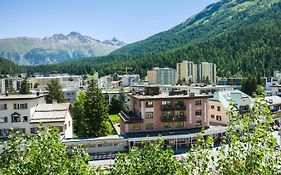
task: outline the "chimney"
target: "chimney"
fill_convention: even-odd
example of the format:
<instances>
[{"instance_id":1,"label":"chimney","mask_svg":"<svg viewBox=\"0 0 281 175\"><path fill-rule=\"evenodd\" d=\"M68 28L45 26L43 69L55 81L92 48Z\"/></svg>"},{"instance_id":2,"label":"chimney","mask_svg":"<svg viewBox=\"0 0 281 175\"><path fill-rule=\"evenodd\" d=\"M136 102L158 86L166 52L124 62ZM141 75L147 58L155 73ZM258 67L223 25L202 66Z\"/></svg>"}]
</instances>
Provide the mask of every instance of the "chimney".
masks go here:
<instances>
[{"instance_id":1,"label":"chimney","mask_svg":"<svg viewBox=\"0 0 281 175\"><path fill-rule=\"evenodd\" d=\"M5 93L5 96L8 96L9 94L7 90Z\"/></svg>"},{"instance_id":2,"label":"chimney","mask_svg":"<svg viewBox=\"0 0 281 175\"><path fill-rule=\"evenodd\" d=\"M36 92L36 96L39 96L40 94L40 92Z\"/></svg>"}]
</instances>

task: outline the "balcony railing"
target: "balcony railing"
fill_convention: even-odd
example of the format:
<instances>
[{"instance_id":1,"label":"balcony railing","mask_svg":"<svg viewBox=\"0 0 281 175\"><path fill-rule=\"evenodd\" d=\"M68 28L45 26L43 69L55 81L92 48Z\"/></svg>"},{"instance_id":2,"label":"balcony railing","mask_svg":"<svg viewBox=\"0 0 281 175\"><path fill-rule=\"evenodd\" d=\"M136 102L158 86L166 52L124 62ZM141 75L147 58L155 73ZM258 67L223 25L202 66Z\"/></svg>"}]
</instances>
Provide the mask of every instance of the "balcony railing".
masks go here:
<instances>
[{"instance_id":1,"label":"balcony railing","mask_svg":"<svg viewBox=\"0 0 281 175\"><path fill-rule=\"evenodd\" d=\"M166 111L173 110L173 106L171 105L161 105L161 109L162 111Z\"/></svg>"},{"instance_id":2,"label":"balcony railing","mask_svg":"<svg viewBox=\"0 0 281 175\"><path fill-rule=\"evenodd\" d=\"M165 116L161 116L161 120L162 122L166 122L173 121L174 117L173 119L173 116L169 115Z\"/></svg>"},{"instance_id":3,"label":"balcony railing","mask_svg":"<svg viewBox=\"0 0 281 175\"><path fill-rule=\"evenodd\" d=\"M186 106L184 105L175 105L174 108L176 110L186 110Z\"/></svg>"},{"instance_id":4,"label":"balcony railing","mask_svg":"<svg viewBox=\"0 0 281 175\"><path fill-rule=\"evenodd\" d=\"M119 114L119 115L124 122L133 123L138 122L142 122L143 120L142 118L136 115L132 112L130 111L131 112L127 112L121 111Z\"/></svg>"},{"instance_id":5,"label":"balcony railing","mask_svg":"<svg viewBox=\"0 0 281 175\"><path fill-rule=\"evenodd\" d=\"M164 122L180 121L186 121L186 117L183 115L173 115L175 116L170 115L166 115L164 116L165 115L161 116L161 121Z\"/></svg>"},{"instance_id":6,"label":"balcony railing","mask_svg":"<svg viewBox=\"0 0 281 175\"><path fill-rule=\"evenodd\" d=\"M183 115L175 115L174 118L175 121L186 121L186 117Z\"/></svg>"},{"instance_id":7,"label":"balcony railing","mask_svg":"<svg viewBox=\"0 0 281 175\"><path fill-rule=\"evenodd\" d=\"M161 105L161 109L162 111L166 111L181 110L186 110L186 106L184 105Z\"/></svg>"}]
</instances>

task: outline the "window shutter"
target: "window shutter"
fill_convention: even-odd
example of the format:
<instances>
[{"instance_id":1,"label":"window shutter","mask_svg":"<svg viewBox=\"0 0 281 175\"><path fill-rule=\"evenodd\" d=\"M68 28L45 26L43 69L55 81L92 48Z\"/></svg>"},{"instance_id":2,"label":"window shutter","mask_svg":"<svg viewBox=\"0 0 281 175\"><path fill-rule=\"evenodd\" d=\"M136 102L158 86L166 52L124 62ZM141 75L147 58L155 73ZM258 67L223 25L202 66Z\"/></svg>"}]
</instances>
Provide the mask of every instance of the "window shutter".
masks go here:
<instances>
[{"instance_id":1,"label":"window shutter","mask_svg":"<svg viewBox=\"0 0 281 175\"><path fill-rule=\"evenodd\" d=\"M12 105L14 106L14 109L16 109L16 104Z\"/></svg>"},{"instance_id":2,"label":"window shutter","mask_svg":"<svg viewBox=\"0 0 281 175\"><path fill-rule=\"evenodd\" d=\"M4 110L7 110L7 104L4 104Z\"/></svg>"},{"instance_id":3,"label":"window shutter","mask_svg":"<svg viewBox=\"0 0 281 175\"><path fill-rule=\"evenodd\" d=\"M7 123L8 121L8 117L4 117L4 122Z\"/></svg>"},{"instance_id":4,"label":"window shutter","mask_svg":"<svg viewBox=\"0 0 281 175\"><path fill-rule=\"evenodd\" d=\"M25 109L29 108L28 107L28 104L26 102L25 104Z\"/></svg>"}]
</instances>

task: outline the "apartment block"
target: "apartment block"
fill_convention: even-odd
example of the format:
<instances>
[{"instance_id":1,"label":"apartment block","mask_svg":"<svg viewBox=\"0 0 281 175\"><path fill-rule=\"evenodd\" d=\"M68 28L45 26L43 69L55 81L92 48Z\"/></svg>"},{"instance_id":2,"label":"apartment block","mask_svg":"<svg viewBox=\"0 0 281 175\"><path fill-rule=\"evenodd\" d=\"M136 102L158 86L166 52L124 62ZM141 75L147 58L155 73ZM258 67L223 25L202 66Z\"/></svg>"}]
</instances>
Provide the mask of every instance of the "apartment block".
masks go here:
<instances>
[{"instance_id":1,"label":"apartment block","mask_svg":"<svg viewBox=\"0 0 281 175\"><path fill-rule=\"evenodd\" d=\"M191 61L182 61L181 63L177 63L177 80L181 80L185 79L187 83L188 82L197 82L195 83L204 82L209 82L213 84L216 84L216 64L205 62L200 63L202 64L195 64Z\"/></svg>"},{"instance_id":2,"label":"apartment block","mask_svg":"<svg viewBox=\"0 0 281 175\"><path fill-rule=\"evenodd\" d=\"M149 84L158 84L162 85L169 84L175 84L176 82L176 70L171 68L160 68L156 67L152 70L147 71L147 75L146 80L147 80Z\"/></svg>"},{"instance_id":3,"label":"apartment block","mask_svg":"<svg viewBox=\"0 0 281 175\"><path fill-rule=\"evenodd\" d=\"M196 82L196 69L195 64L191 61L184 61L180 63L177 63L177 80L178 80L182 79L181 80L185 79L187 83L188 82Z\"/></svg>"},{"instance_id":4,"label":"apartment block","mask_svg":"<svg viewBox=\"0 0 281 175\"><path fill-rule=\"evenodd\" d=\"M121 130L121 134L141 132L169 131L208 127L209 126L208 113L208 98L211 96L205 95L195 95L192 93L188 94L184 91L180 92L173 92L173 91L169 94L159 94L159 88L146 88L145 92L138 94L131 94L131 107L131 111L127 113L123 112L120 113L121 120L120 125Z\"/></svg>"},{"instance_id":5,"label":"apartment block","mask_svg":"<svg viewBox=\"0 0 281 175\"><path fill-rule=\"evenodd\" d=\"M35 134L37 130L39 125L42 124L45 126L52 126L57 127L60 131L61 135L65 137L72 137L72 120L69 111L69 103L65 104L45 104L45 95L41 95L37 93L38 94L18 95L8 95L0 96L0 137L6 137L13 128L15 132L16 131L21 132L27 134Z\"/></svg>"}]
</instances>

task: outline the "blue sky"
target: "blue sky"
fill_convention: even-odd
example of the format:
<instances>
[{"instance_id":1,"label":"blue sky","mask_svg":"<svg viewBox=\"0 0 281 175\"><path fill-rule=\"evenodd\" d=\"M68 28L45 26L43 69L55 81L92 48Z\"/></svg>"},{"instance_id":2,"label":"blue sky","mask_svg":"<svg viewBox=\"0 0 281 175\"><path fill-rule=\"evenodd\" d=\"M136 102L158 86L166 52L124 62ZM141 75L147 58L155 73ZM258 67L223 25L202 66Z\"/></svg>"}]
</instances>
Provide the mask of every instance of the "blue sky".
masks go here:
<instances>
[{"instance_id":1,"label":"blue sky","mask_svg":"<svg viewBox=\"0 0 281 175\"><path fill-rule=\"evenodd\" d=\"M144 39L152 35L170 28L184 21L189 17L199 12L208 5L219 0L1 0L0 5L0 38L24 36L35 37L41 37L50 36L56 33L68 34L69 32L74 31L102 40L109 39L115 37L128 43Z\"/></svg>"}]
</instances>

